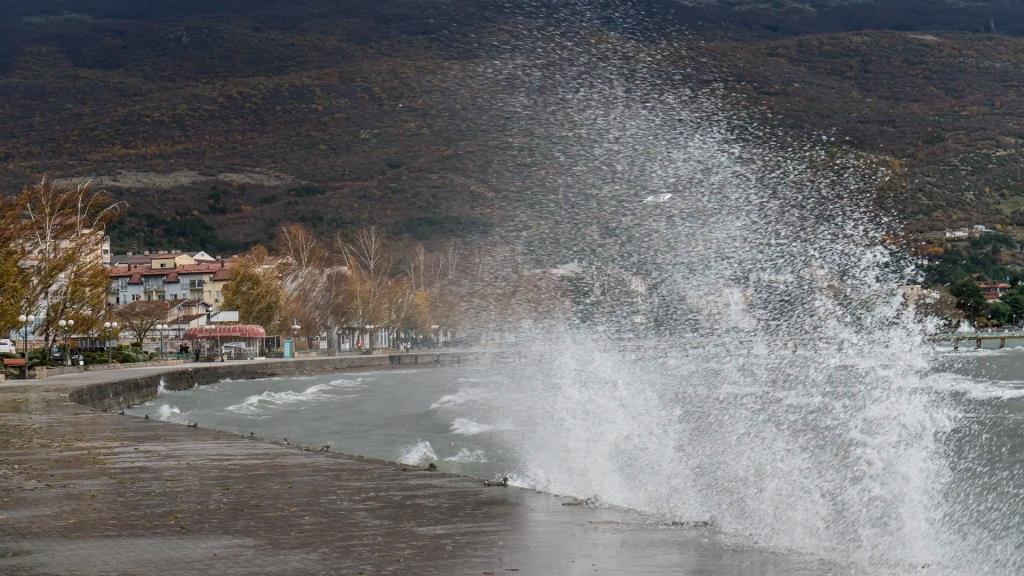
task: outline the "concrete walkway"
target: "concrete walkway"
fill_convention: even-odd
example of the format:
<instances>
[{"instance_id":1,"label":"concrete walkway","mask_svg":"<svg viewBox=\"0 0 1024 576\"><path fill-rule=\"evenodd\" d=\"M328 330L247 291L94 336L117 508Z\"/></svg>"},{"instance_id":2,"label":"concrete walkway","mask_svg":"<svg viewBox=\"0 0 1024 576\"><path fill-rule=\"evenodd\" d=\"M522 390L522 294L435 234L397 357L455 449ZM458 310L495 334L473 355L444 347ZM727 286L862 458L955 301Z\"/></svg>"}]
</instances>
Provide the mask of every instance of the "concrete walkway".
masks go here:
<instances>
[{"instance_id":1,"label":"concrete walkway","mask_svg":"<svg viewBox=\"0 0 1024 576\"><path fill-rule=\"evenodd\" d=\"M177 366L67 375L25 383L10 382L0 389L0 575L165 575L524 574L547 575L618 574L767 575L822 574L822 566L765 552L723 547L704 529L667 526L625 511L563 505L572 500L515 488L485 487L475 480L344 455L320 453L215 431L96 411L67 401L69 390L113 378L131 378L182 368Z\"/></svg>"}]
</instances>

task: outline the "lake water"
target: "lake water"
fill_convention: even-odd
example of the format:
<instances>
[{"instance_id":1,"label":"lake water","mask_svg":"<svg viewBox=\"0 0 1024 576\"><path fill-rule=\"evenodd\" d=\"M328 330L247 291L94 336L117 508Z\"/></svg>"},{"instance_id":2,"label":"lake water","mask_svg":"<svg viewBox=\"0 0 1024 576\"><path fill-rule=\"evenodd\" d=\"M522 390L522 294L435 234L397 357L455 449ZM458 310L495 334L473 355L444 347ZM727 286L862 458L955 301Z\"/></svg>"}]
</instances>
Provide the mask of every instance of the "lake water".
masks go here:
<instances>
[{"instance_id":1,"label":"lake water","mask_svg":"<svg viewBox=\"0 0 1024 576\"><path fill-rule=\"evenodd\" d=\"M636 381L620 380L610 390L597 371L567 387L552 374L550 387L538 366L424 368L228 381L183 392L162 391L157 399L129 410L134 415L203 426L276 441L420 465L433 462L442 470L487 479L510 478L513 483L629 508L666 520L709 521L719 528L723 544L821 557L859 574L934 575L1013 574L966 566L976 553L992 566L1020 566L1024 509L1024 348L1003 350L935 351L928 377L915 384L914 397L930 396L927 406L910 402L903 392L889 392L882 401L833 390L834 400L796 388L767 389L723 383L678 385L670 396L650 397L641 374ZM880 408L868 406L853 428L830 412L833 403L843 415L867 401L919 416L892 416ZM938 425L905 432L921 419L936 420L936 406L955 406L956 416ZM949 543L907 551L906 543ZM874 542L896 540L905 539L890 549ZM886 423L896 420L899 435L886 430ZM695 428L675 427L674 421L697 423ZM772 434L785 429L784 442ZM758 423L757 413L772 415ZM917 444L935 447L921 452ZM787 363L802 362L796 354Z\"/></svg>"},{"instance_id":2,"label":"lake water","mask_svg":"<svg viewBox=\"0 0 1024 576\"><path fill-rule=\"evenodd\" d=\"M436 368L429 369L353 372L326 375L229 381L182 392L162 392L157 400L132 409L129 413L180 423L198 422L201 426L288 442L318 449L326 445L335 451L423 465L433 462L442 470L485 478L495 478L516 473L515 460L502 437L510 431L480 418L481 406L490 396L484 368Z\"/></svg>"}]
</instances>

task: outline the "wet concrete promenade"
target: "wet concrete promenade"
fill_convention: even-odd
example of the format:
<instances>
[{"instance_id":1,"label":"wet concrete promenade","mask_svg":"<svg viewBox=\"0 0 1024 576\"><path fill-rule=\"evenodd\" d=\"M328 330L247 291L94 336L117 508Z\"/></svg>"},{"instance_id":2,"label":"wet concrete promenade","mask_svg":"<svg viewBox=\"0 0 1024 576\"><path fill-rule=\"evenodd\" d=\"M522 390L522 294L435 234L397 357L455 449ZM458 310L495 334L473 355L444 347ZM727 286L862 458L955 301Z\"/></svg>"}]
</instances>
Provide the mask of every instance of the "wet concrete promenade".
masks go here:
<instances>
[{"instance_id":1,"label":"wet concrete promenade","mask_svg":"<svg viewBox=\"0 0 1024 576\"><path fill-rule=\"evenodd\" d=\"M485 487L476 480L333 453L306 452L295 446L94 410L68 401L68 392L84 385L181 369L165 367L68 375L0 386L0 575L209 575L480 574L663 574L734 575L819 574L815 567L780 555L719 545L705 529L668 526L626 511L563 505L571 500L516 488Z\"/></svg>"}]
</instances>

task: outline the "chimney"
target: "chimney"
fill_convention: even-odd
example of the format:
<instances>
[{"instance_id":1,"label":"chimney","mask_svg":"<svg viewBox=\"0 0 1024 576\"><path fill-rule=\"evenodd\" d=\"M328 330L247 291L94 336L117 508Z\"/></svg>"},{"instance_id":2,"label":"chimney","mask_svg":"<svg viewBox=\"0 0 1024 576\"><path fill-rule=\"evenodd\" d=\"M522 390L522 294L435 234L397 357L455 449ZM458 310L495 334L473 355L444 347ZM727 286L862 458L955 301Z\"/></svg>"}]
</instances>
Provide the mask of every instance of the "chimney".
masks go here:
<instances>
[{"instance_id":1,"label":"chimney","mask_svg":"<svg viewBox=\"0 0 1024 576\"><path fill-rule=\"evenodd\" d=\"M150 255L150 252L148 250L144 250L146 251L143 251L143 255L146 256Z\"/></svg>"},{"instance_id":2,"label":"chimney","mask_svg":"<svg viewBox=\"0 0 1024 576\"><path fill-rule=\"evenodd\" d=\"M129 251L125 254L129 257L133 256L133 252L131 251Z\"/></svg>"}]
</instances>

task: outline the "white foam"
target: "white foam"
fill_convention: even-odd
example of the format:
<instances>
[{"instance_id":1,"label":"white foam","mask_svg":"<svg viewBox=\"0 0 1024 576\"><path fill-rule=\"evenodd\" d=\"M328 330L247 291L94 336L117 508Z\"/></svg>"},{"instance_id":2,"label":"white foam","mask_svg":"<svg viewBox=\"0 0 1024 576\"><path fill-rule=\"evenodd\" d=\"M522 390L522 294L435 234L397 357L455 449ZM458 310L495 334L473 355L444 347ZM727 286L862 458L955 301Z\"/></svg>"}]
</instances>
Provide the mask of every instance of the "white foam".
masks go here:
<instances>
[{"instance_id":1,"label":"white foam","mask_svg":"<svg viewBox=\"0 0 1024 576\"><path fill-rule=\"evenodd\" d=\"M455 434L467 436L472 436L502 429L496 426L480 423L467 418L457 418L451 423L450 431Z\"/></svg>"},{"instance_id":2,"label":"white foam","mask_svg":"<svg viewBox=\"0 0 1024 576\"><path fill-rule=\"evenodd\" d=\"M178 423L189 423L185 416L179 408L168 404L161 404L157 409L157 420Z\"/></svg>"},{"instance_id":3,"label":"white foam","mask_svg":"<svg viewBox=\"0 0 1024 576\"><path fill-rule=\"evenodd\" d=\"M434 410L441 408L457 406L469 402L483 400L487 395L486 391L481 388L471 387L463 388L452 394L444 395L429 407Z\"/></svg>"},{"instance_id":4,"label":"white foam","mask_svg":"<svg viewBox=\"0 0 1024 576\"><path fill-rule=\"evenodd\" d=\"M359 378L355 380L343 379L330 380L326 385L330 387L339 388L361 388L365 387L363 379Z\"/></svg>"},{"instance_id":5,"label":"white foam","mask_svg":"<svg viewBox=\"0 0 1024 576\"><path fill-rule=\"evenodd\" d=\"M410 465L421 466L437 460L438 458L429 441L419 440L416 444L406 447L399 458L399 462Z\"/></svg>"},{"instance_id":6,"label":"white foam","mask_svg":"<svg viewBox=\"0 0 1024 576\"><path fill-rule=\"evenodd\" d=\"M484 451L479 449L473 450L463 448L455 455L444 458L445 461L457 463L486 463L488 460Z\"/></svg>"},{"instance_id":7,"label":"white foam","mask_svg":"<svg viewBox=\"0 0 1024 576\"><path fill-rule=\"evenodd\" d=\"M267 408L278 407L303 403L321 401L336 398L346 398L351 396L339 396L328 394L329 391L340 388L351 388L359 386L359 382L341 379L330 382L314 385L301 392L293 391L265 391L260 394L248 396L243 402L225 407L225 410L246 415L255 415Z\"/></svg>"},{"instance_id":8,"label":"white foam","mask_svg":"<svg viewBox=\"0 0 1024 576\"><path fill-rule=\"evenodd\" d=\"M926 380L927 387L939 392L962 395L970 400L1008 400L1020 398L1024 398L1024 381L1004 381L972 379L958 374L940 373Z\"/></svg>"}]
</instances>

